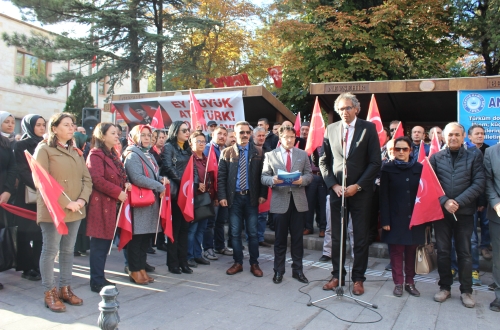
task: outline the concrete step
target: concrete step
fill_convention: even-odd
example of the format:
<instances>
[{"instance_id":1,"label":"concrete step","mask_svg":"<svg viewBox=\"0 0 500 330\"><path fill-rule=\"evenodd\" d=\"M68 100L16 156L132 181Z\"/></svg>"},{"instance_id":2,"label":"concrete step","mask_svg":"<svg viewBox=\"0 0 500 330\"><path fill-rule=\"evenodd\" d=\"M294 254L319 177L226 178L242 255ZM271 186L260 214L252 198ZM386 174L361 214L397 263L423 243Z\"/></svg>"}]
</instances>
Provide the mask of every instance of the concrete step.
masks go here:
<instances>
[{"instance_id":1,"label":"concrete step","mask_svg":"<svg viewBox=\"0 0 500 330\"><path fill-rule=\"evenodd\" d=\"M308 249L312 250L323 251L323 244L324 238L319 238L319 231L317 231L313 234L304 236L304 249ZM379 242L375 242L369 246L369 257L389 259L389 255L388 251L387 244ZM480 254L479 265L480 271L492 272L492 261L484 259ZM275 236L274 232L267 227L264 236L266 242L273 244L275 240ZM350 246L348 243L346 248L347 252L347 255L350 255ZM290 246L290 235L288 241L288 246Z\"/></svg>"}]
</instances>

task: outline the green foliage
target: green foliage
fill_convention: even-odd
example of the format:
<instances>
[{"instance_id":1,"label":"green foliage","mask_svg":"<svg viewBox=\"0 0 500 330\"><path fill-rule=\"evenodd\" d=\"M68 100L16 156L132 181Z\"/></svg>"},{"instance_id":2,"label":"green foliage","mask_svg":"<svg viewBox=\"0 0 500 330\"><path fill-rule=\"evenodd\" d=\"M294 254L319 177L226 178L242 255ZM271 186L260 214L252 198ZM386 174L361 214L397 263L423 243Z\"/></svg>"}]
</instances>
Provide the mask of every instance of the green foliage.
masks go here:
<instances>
[{"instance_id":1,"label":"green foliage","mask_svg":"<svg viewBox=\"0 0 500 330\"><path fill-rule=\"evenodd\" d=\"M82 109L85 107L94 107L94 100L88 87L83 84L80 79L77 79L66 102L66 104L63 111L72 113L75 116L77 125L81 125L82 121Z\"/></svg>"},{"instance_id":2,"label":"green foliage","mask_svg":"<svg viewBox=\"0 0 500 330\"><path fill-rule=\"evenodd\" d=\"M38 57L50 61L70 61L76 68L53 74L48 78L19 78L19 82L45 87L49 93L77 78L82 67L89 66L95 55L97 67L90 74L80 78L83 84L98 81L108 77L109 93L113 93L114 87L126 78L131 77L131 92L139 92L139 81L157 65L163 64L155 62L156 46L162 47L168 44L173 34L164 33L163 23L156 31L152 28L158 20L157 6L173 11L182 5L182 0L153 0L147 1L133 0L127 1L117 0L97 1L75 0L13 0L13 3L21 9L26 18L35 19L43 23L73 22L78 23L89 30L89 36L72 39L66 35L54 35L48 38L39 34L34 33L30 36L15 33L2 35L4 41L9 45L23 48Z\"/></svg>"}]
</instances>

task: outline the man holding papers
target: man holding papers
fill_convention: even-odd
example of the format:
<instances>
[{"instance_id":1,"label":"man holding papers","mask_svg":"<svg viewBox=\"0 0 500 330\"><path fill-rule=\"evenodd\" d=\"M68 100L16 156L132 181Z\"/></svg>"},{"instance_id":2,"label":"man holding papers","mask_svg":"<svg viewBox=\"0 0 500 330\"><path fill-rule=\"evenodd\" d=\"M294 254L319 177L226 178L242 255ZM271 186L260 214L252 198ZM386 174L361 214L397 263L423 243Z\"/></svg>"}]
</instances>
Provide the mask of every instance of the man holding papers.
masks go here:
<instances>
[{"instance_id":1,"label":"man holding papers","mask_svg":"<svg viewBox=\"0 0 500 330\"><path fill-rule=\"evenodd\" d=\"M274 150L265 154L265 157L261 179L262 183L272 188L272 195L270 212L274 213L275 222L274 267L274 273L273 282L277 284L281 283L285 272L285 265L288 231L290 231L291 237L292 276L301 282L308 283L308 279L304 276L302 263L303 253L303 232L305 217L309 208L304 187L310 184L313 179L307 153L300 149L294 147L296 134L295 129L290 126L281 126L279 133L280 146ZM289 180L295 175L294 181Z\"/></svg>"}]
</instances>

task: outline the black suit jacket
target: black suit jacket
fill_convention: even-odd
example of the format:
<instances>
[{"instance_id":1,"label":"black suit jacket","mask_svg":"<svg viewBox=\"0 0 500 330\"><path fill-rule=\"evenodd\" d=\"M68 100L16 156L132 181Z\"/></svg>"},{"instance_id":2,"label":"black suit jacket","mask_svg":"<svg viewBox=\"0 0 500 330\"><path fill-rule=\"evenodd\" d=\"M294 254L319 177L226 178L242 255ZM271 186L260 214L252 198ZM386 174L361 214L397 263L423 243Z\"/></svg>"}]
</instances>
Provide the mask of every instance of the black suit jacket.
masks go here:
<instances>
[{"instance_id":1,"label":"black suit jacket","mask_svg":"<svg viewBox=\"0 0 500 330\"><path fill-rule=\"evenodd\" d=\"M377 132L374 124L370 122L357 118L355 125L354 135L346 161L347 172L346 183L347 186L357 184L366 192L372 192L375 178L380 170L381 165L380 146ZM319 166L325 182L328 188L332 187L336 184L342 185L342 175L343 149L342 144L343 122L339 121L328 126L325 132L325 138L323 146L324 152L319 161Z\"/></svg>"}]
</instances>

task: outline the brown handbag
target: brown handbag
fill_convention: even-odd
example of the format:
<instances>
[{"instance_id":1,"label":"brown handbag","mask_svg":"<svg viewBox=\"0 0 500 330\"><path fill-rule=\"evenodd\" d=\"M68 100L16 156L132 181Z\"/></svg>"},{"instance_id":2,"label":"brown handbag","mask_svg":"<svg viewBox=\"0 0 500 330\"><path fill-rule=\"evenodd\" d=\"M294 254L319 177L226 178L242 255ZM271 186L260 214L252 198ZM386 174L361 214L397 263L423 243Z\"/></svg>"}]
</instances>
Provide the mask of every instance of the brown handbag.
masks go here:
<instances>
[{"instance_id":1,"label":"brown handbag","mask_svg":"<svg viewBox=\"0 0 500 330\"><path fill-rule=\"evenodd\" d=\"M437 268L437 252L431 240L431 228L427 226L425 234L425 244L418 246L416 251L415 268L415 273L420 275L427 274L431 272Z\"/></svg>"}]
</instances>

